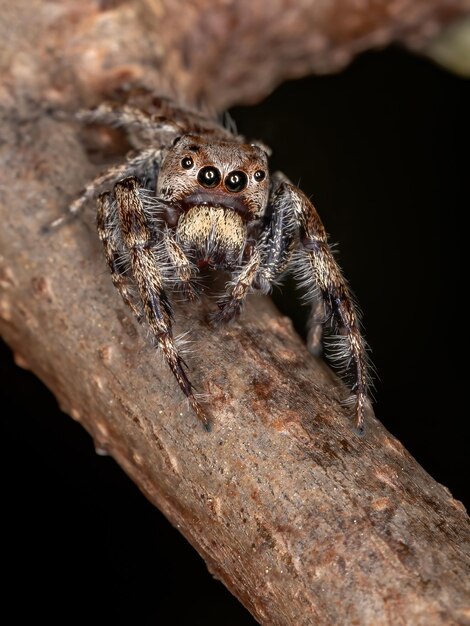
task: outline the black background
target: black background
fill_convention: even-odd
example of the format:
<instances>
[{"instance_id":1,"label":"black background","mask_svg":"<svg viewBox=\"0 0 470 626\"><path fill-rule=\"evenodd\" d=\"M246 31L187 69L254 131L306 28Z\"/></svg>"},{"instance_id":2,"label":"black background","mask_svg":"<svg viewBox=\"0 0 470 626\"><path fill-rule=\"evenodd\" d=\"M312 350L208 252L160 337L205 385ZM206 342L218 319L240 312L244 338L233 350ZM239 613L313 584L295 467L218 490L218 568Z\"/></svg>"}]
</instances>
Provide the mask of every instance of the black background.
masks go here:
<instances>
[{"instance_id":1,"label":"black background","mask_svg":"<svg viewBox=\"0 0 470 626\"><path fill-rule=\"evenodd\" d=\"M430 62L395 49L364 55L340 75L310 78L285 84L259 106L233 109L232 114L243 134L261 139L274 148L272 167L281 169L313 199L333 240L340 243L340 261L362 307L364 324L378 374L375 391L377 416L436 479L449 487L454 496L468 503L465 492L468 464L465 415L467 387L461 364L468 324L463 298L467 285L460 263L465 236L459 219L470 203L462 155L468 155L468 139L463 132L470 107L469 82L450 75ZM91 622L148 624L247 625L255 622L221 585L210 577L200 557L149 503L110 458L96 456L91 439L80 426L59 411L53 397L32 374L15 367L8 349L1 345L2 471L2 571L10 582L5 595L17 617L44 618L51 623ZM296 311L291 290L275 295L280 306L294 316L301 331L305 311Z\"/></svg>"}]
</instances>

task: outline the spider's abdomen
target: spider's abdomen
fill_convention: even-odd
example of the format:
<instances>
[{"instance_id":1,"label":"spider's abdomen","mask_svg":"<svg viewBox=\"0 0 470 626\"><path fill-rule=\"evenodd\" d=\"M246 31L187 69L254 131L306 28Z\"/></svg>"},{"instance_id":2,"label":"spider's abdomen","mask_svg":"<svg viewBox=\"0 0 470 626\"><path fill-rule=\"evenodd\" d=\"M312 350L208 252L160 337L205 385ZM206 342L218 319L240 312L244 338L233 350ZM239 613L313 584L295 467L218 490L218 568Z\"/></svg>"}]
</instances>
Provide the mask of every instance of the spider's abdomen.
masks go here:
<instances>
[{"instance_id":1,"label":"spider's abdomen","mask_svg":"<svg viewBox=\"0 0 470 626\"><path fill-rule=\"evenodd\" d=\"M176 228L176 237L189 256L196 256L196 260L207 261L217 265L222 265L228 268L240 263L246 245L247 231L246 226L241 216L235 211L230 208L206 205L196 205L181 215Z\"/></svg>"}]
</instances>

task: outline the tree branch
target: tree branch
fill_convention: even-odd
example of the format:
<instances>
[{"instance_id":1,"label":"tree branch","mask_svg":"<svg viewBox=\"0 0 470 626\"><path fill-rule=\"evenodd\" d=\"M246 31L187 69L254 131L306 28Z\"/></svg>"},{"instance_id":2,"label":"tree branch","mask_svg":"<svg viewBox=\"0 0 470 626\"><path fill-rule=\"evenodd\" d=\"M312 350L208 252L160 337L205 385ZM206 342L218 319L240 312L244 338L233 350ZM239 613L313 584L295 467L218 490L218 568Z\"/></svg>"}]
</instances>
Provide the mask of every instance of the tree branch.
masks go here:
<instances>
[{"instance_id":1,"label":"tree branch","mask_svg":"<svg viewBox=\"0 0 470 626\"><path fill-rule=\"evenodd\" d=\"M242 16L212 1L214 13L202 20L198 7L207 5L201 0L179 16L174 4L148 0L139 7L156 20L146 28L132 4L119 3L99 12L95 3L3 3L9 27L0 63L5 76L1 89L1 198L0 329L22 365L30 368L51 388L66 411L89 431L98 447L107 450L207 561L208 566L264 625L339 624L464 624L468 618L468 523L463 507L429 476L372 416L367 421L367 438L358 440L339 401L344 390L322 362L310 357L286 318L281 317L267 298L252 299L239 323L215 332L202 323L207 305L177 308L178 331L190 330L197 341L190 362L196 387L210 394L215 429L206 434L185 404L170 372L148 344L113 289L90 219L78 222L46 237L40 228L59 215L97 170L85 152L74 124L50 113L99 99L125 80L141 80L190 100L203 97L219 107L235 100L254 100L282 78L313 69L332 69L341 65L334 51L345 49L351 53L374 42L365 36L353 38L338 27L349 4L345 1L316 3L315 26L330 43L329 54L312 51L304 30L298 30L300 16L306 19L307 3L296 3L268 32L259 29L269 18L260 9L265 3L250 3L252 21L241 30ZM415 17L424 8L435 16L455 14L464 3L413 2ZM409 30L382 23L382 30L364 25L358 30L408 38L412 29L408 14ZM234 43L222 50L221 36L231 26ZM260 55L277 41L282 42L267 59ZM215 55L224 53L223 73ZM38 21L25 20L26 8ZM251 39L246 34L257 23ZM209 45L198 52L202 40Z\"/></svg>"}]
</instances>

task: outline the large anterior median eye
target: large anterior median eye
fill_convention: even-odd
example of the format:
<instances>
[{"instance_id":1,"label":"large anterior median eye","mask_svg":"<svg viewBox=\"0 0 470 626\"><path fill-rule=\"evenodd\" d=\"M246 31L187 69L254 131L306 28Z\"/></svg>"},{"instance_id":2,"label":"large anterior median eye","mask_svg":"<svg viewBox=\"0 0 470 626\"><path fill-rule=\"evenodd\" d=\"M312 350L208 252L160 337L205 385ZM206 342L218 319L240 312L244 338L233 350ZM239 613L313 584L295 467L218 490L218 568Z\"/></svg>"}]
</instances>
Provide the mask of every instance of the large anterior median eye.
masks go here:
<instances>
[{"instance_id":1,"label":"large anterior median eye","mask_svg":"<svg viewBox=\"0 0 470 626\"><path fill-rule=\"evenodd\" d=\"M217 186L220 182L221 178L219 170L217 168L210 166L206 166L199 171L197 179L199 183L203 186L207 188L212 188Z\"/></svg>"},{"instance_id":2,"label":"large anterior median eye","mask_svg":"<svg viewBox=\"0 0 470 626\"><path fill-rule=\"evenodd\" d=\"M228 190L232 192L239 192L247 186L248 180L247 176L244 172L240 171L233 171L228 174L225 179L225 185Z\"/></svg>"}]
</instances>

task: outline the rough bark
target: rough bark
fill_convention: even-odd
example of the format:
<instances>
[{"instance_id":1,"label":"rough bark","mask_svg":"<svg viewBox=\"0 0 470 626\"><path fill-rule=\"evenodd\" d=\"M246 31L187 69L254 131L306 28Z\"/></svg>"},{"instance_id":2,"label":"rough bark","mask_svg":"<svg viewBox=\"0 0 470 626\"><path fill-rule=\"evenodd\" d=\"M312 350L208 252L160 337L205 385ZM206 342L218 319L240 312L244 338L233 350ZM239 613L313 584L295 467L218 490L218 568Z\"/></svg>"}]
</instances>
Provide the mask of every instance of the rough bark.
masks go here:
<instances>
[{"instance_id":1,"label":"rough bark","mask_svg":"<svg viewBox=\"0 0 470 626\"><path fill-rule=\"evenodd\" d=\"M112 287L91 221L86 218L46 237L40 228L60 213L97 169L86 154L76 126L53 112L98 100L124 81L141 80L192 101L202 97L217 106L258 98L282 78L310 71L336 69L361 48L395 39L416 42L427 38L425 23L440 24L464 9L464 2L413 1L364 3L340 1L309 3L272 2L278 20L269 24L264 2L229 4L212 0L210 15L200 16L205 0L195 2L182 13L177 3L149 1L140 3L80 3L3 2L2 13L0 176L2 224L0 231L0 331L15 351L18 363L33 370L56 394L64 410L91 432L98 448L107 450L204 557L209 567L264 625L370 624L466 624L470 618L468 581L469 563L468 521L463 508L444 487L436 483L371 415L367 421L367 438L356 438L339 400L344 390L322 362L310 357L287 319L280 316L268 299L253 299L240 321L215 333L203 323L206 306L177 308L178 330L190 329L197 342L190 363L197 388L210 394L214 428L208 435L186 406L171 374L155 355Z\"/></svg>"}]
</instances>

